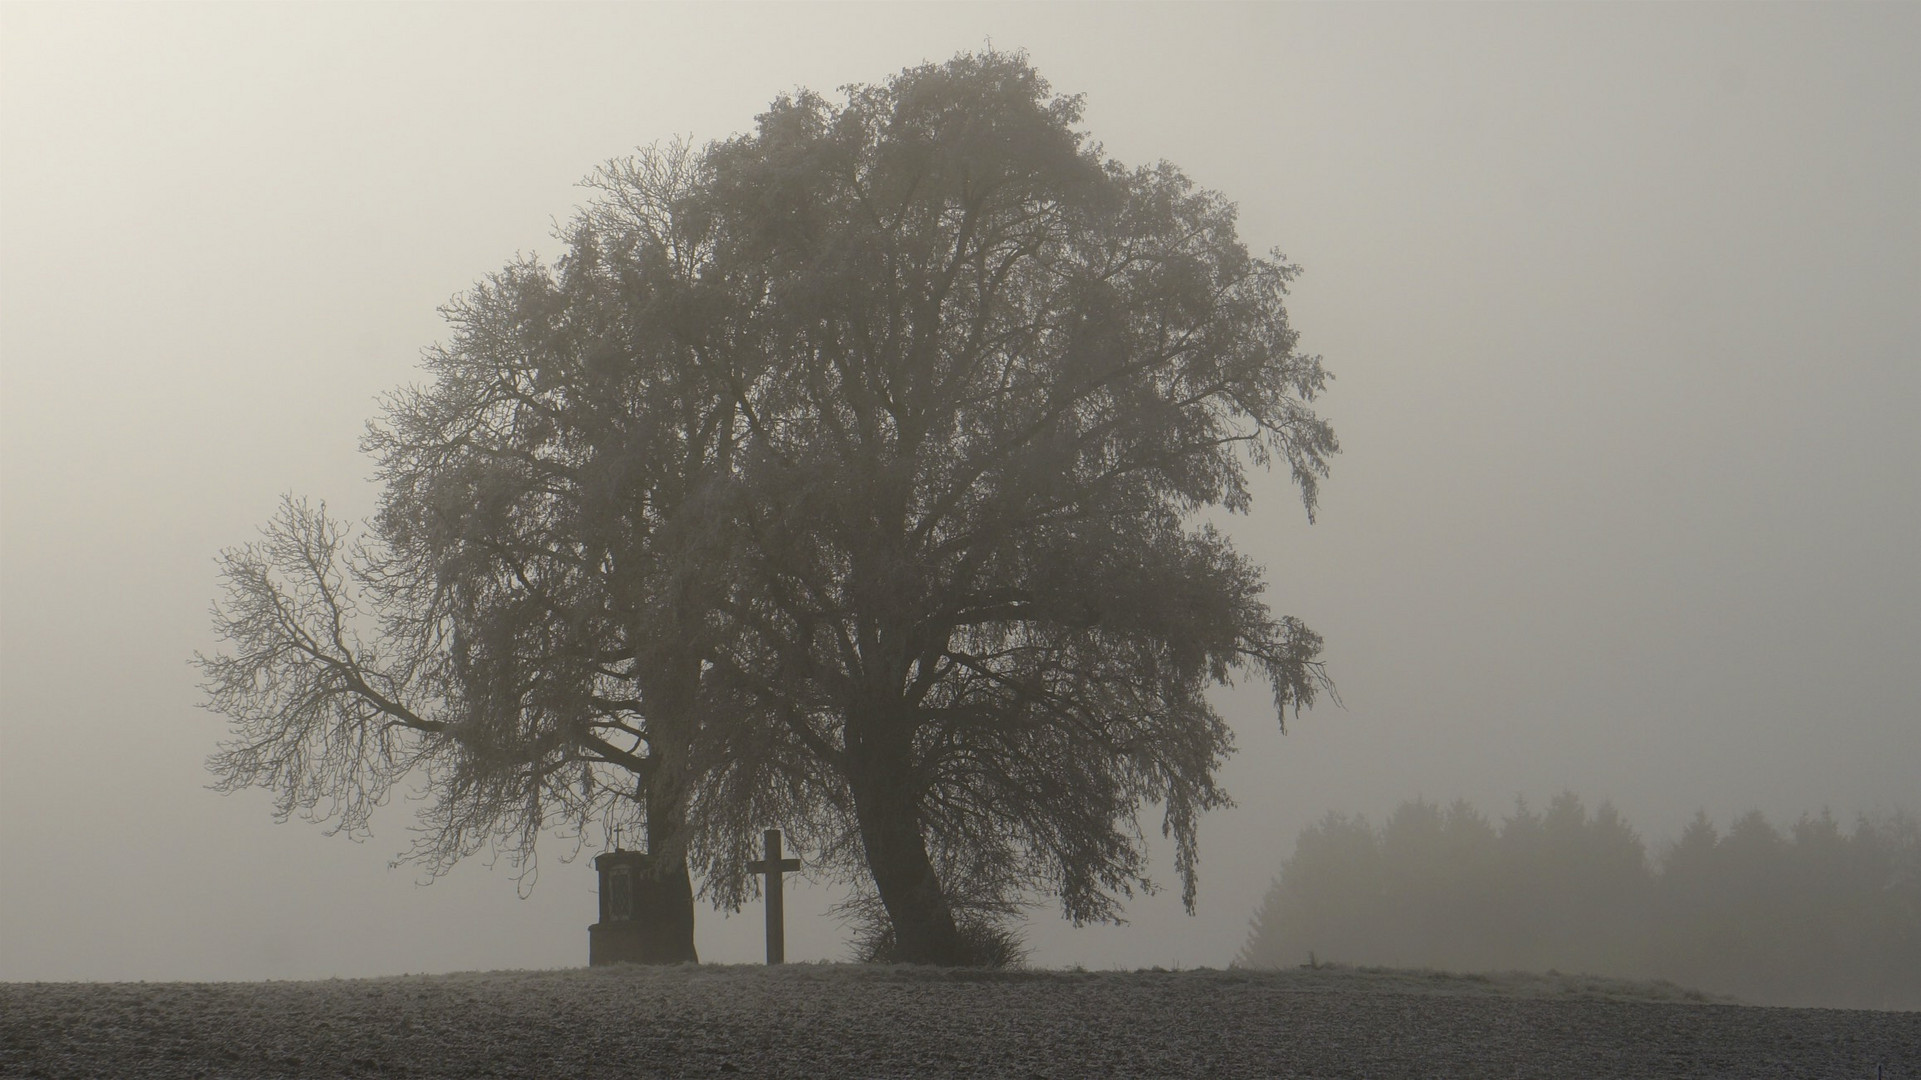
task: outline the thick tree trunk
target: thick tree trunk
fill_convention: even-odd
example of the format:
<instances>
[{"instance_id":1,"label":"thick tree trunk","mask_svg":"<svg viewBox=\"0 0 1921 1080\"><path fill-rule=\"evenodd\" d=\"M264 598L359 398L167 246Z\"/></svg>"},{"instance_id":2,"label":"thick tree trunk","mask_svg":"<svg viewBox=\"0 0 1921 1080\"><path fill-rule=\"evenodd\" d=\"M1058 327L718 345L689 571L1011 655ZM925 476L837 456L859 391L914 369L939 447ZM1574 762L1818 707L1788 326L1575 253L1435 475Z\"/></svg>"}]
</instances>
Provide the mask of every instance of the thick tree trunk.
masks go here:
<instances>
[{"instance_id":1,"label":"thick tree trunk","mask_svg":"<svg viewBox=\"0 0 1921 1080\"><path fill-rule=\"evenodd\" d=\"M677 797L672 798L672 806L657 806L655 797L650 793L647 814L648 851L656 855L655 872L660 875L667 901L659 913L664 922L657 939L664 944L665 952L658 960L662 963L699 963L694 941L694 897L685 852L684 838L679 835L681 818Z\"/></svg>"},{"instance_id":2,"label":"thick tree trunk","mask_svg":"<svg viewBox=\"0 0 1921 1080\"><path fill-rule=\"evenodd\" d=\"M903 730L871 714L851 717L848 731L849 783L869 869L892 926L897 959L905 963L955 965L967 962L966 950L928 853L916 798L909 782L912 763Z\"/></svg>"},{"instance_id":3,"label":"thick tree trunk","mask_svg":"<svg viewBox=\"0 0 1921 1080\"><path fill-rule=\"evenodd\" d=\"M668 921L660 940L671 943L661 963L698 962L694 941L694 899L686 853L686 730L690 725L700 674L699 657L684 652L665 650L665 655L653 657L643 689L649 715L650 751L656 767L645 788L644 803L648 849L669 901L661 916Z\"/></svg>"}]
</instances>

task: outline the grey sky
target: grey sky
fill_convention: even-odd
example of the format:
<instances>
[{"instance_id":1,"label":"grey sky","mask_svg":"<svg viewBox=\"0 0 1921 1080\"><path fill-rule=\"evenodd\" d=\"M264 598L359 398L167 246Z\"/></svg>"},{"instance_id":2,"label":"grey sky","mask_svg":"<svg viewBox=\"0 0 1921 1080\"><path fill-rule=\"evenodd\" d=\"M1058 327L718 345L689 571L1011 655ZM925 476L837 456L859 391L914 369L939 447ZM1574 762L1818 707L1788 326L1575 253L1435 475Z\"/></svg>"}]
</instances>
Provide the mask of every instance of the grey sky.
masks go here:
<instances>
[{"instance_id":1,"label":"grey sky","mask_svg":"<svg viewBox=\"0 0 1921 1080\"><path fill-rule=\"evenodd\" d=\"M201 711L188 656L208 647L214 551L247 540L288 490L364 515L376 495L355 444L381 393L414 379L416 352L442 333L435 307L518 252L557 253L549 231L582 197L574 182L601 161L662 137L735 134L780 90L866 81L984 44L1024 49L1059 91L1087 94L1086 128L1123 161L1167 159L1239 203L1248 244L1280 247L1306 268L1290 310L1338 379L1323 404L1345 443L1313 527L1279 475L1233 533L1269 569L1275 605L1321 631L1346 708L1317 708L1278 735L1259 687L1224 693L1242 748L1225 777L1240 805L1203 825L1200 917L1188 920L1168 892L1133 904L1130 926L1073 931L1043 906L1030 930L1039 963L1224 965L1298 829L1330 808L1380 815L1403 797L1468 798L1492 813L1566 789L1614 802L1656 844L1693 814L1921 811L1921 542L1921 6L1468 6L52 6L0 5L0 979L298 977L584 963L592 872L556 844L529 899L479 860L426 889L386 861L406 844L410 808L397 802L365 845L271 821L264 794L212 795L200 765L223 726ZM826 889L790 890L789 958L839 957ZM723 919L703 907L698 942L709 961L758 956L759 912Z\"/></svg>"}]
</instances>

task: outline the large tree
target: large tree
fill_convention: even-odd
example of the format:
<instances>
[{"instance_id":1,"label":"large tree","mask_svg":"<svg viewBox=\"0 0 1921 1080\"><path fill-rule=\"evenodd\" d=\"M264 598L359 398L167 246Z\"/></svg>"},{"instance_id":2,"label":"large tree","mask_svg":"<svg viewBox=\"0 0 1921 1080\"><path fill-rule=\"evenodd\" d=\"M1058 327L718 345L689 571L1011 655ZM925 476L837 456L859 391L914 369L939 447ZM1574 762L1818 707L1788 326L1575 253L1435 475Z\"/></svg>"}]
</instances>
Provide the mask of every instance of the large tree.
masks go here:
<instances>
[{"instance_id":1,"label":"large tree","mask_svg":"<svg viewBox=\"0 0 1921 1080\"><path fill-rule=\"evenodd\" d=\"M729 806L802 775L815 785L796 803L824 848L859 864L883 908L896 957L950 963L972 958L966 917L996 914L1032 891L1055 895L1074 921L1110 919L1133 887L1147 884L1138 812L1158 803L1191 908L1199 814L1226 801L1214 778L1231 736L1204 691L1247 668L1270 679L1278 712L1308 704L1324 686L1315 634L1261 605L1262 575L1199 515L1248 506L1247 464L1286 463L1310 511L1335 436L1307 405L1326 380L1318 358L1298 353L1282 300L1293 269L1281 257L1252 258L1236 237L1233 206L1166 165L1125 169L1078 133L1079 101L1055 96L1021 57L988 52L909 70L880 86L851 88L840 105L809 92L779 99L750 134L711 149L698 202L716 231L714 261L758 288L744 332L765 357L756 382L732 384L748 431L738 464L745 573L726 608L736 625L714 675L768 704L725 733L738 747L713 756L695 798Z\"/></svg>"},{"instance_id":2,"label":"large tree","mask_svg":"<svg viewBox=\"0 0 1921 1080\"><path fill-rule=\"evenodd\" d=\"M591 180L602 193L563 233L569 250L556 269L523 259L447 305L452 339L426 353L432 383L395 394L365 440L386 488L371 534L356 543L320 510L290 499L258 542L222 554L227 597L214 614L228 651L202 660L210 706L232 718L235 735L210 762L224 789L261 785L276 790L281 816L299 811L358 832L395 783L416 770L430 796L414 856L436 872L489 843L528 861L543 830L637 827L673 893L676 951L661 959L694 959L692 891L684 843L689 751L702 720L701 673L712 639L735 425L733 397L710 379L721 367L693 359L709 322L687 290L701 244L667 213L695 172L694 156L677 146L604 169Z\"/></svg>"},{"instance_id":3,"label":"large tree","mask_svg":"<svg viewBox=\"0 0 1921 1080\"><path fill-rule=\"evenodd\" d=\"M427 356L433 384L398 396L369 435L387 490L367 544L345 555L338 526L292 502L261 543L229 553L219 628L234 648L206 661L211 705L233 717L237 735L213 762L225 785L276 788L283 813L304 809L357 829L391 784L419 766L434 797L419 854L438 867L492 840L529 854L541 829L631 806L686 897L686 950L692 956L690 860L718 904L739 904L756 829L779 823L872 899L893 957L926 963L980 960L980 931L1035 893L1057 896L1075 921L1109 919L1146 877L1140 813L1158 804L1192 905L1199 815L1226 800L1214 780L1231 735L1204 693L1241 670L1268 677L1280 714L1324 690L1315 634L1262 606L1262 576L1203 516L1248 506L1247 467L1285 463L1311 511L1335 437L1308 405L1326 380L1317 358L1298 353L1282 300L1293 267L1244 250L1230 204L1165 165L1125 169L1078 133L1079 101L1055 96L1021 57L987 51L848 91L838 104L810 92L779 98L748 135L695 152L672 147L605 168L556 268L518 262L450 306L454 338ZM363 609L372 645L354 636Z\"/></svg>"}]
</instances>

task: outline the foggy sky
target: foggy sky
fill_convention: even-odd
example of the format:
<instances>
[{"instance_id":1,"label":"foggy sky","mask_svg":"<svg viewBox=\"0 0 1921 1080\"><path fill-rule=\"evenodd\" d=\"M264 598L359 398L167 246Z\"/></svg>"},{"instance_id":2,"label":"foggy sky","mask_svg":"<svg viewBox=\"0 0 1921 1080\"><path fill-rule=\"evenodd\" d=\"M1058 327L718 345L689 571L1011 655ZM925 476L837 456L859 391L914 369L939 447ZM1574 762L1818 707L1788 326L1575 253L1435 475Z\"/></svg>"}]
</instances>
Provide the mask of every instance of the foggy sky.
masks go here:
<instances>
[{"instance_id":1,"label":"foggy sky","mask_svg":"<svg viewBox=\"0 0 1921 1080\"><path fill-rule=\"evenodd\" d=\"M731 136L782 90L881 80L904 66L984 46L1025 49L1057 91L1086 94L1085 128L1123 162L1168 159L1237 202L1250 248L1279 247L1305 268L1290 305L1294 323L1337 378L1321 405L1344 444L1311 527L1283 474L1261 479L1254 512L1227 525L1270 575L1272 604L1320 631L1345 707L1320 706L1278 731L1259 684L1221 694L1241 748L1223 776L1239 805L1202 824L1199 917L1181 916L1177 888L1131 903L1129 926L1072 930L1043 904L1028 931L1042 965L1225 965L1298 830L1330 809L1381 816L1405 797L1467 798L1491 814L1568 789L1615 804L1657 849L1694 814L1921 811L1921 422L1921 9L1911 5L1008 7L34 6L0 5L0 980L277 978L584 964L593 872L553 844L530 896L479 858L429 887L388 860L407 845L412 807L397 799L362 845L271 819L267 794L214 795L201 765L225 727L197 706L193 651L210 650L215 551L249 540L288 490L358 518L377 496L356 443L381 394L417 379L417 353L444 333L435 308L519 252L558 255L551 231L584 197L574 183L600 162L661 138ZM795 881L789 888L789 959L841 958L830 889ZM726 918L699 908L702 959L741 962L761 955L759 910Z\"/></svg>"}]
</instances>

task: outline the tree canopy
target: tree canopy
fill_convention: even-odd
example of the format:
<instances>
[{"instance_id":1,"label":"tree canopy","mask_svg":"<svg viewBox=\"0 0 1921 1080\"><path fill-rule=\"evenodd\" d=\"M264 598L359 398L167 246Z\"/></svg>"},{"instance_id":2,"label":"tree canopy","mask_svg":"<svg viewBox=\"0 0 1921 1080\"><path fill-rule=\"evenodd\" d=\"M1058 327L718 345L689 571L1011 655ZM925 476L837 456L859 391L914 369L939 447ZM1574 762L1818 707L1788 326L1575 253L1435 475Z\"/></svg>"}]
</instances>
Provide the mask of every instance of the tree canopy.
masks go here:
<instances>
[{"instance_id":1,"label":"tree canopy","mask_svg":"<svg viewBox=\"0 0 1921 1080\"><path fill-rule=\"evenodd\" d=\"M985 51L826 97L806 91L778 98L749 134L702 148L658 147L600 169L555 267L518 261L448 307L453 338L427 355L434 384L395 396L367 439L387 488L367 541L349 556L337 525L293 502L258 544L226 554L229 595L216 620L233 649L206 661L210 704L235 719L236 737L213 763L226 786L272 786L282 802L357 828L392 781L420 766L434 795L421 854L439 865L503 836L526 853L547 824L589 825L628 805L683 881L691 863L716 903L739 904L759 827L785 825L825 869L861 886L891 957L965 963L1024 897L1051 894L1074 921L1111 919L1146 878L1140 812L1158 805L1191 907L1199 815L1226 801L1214 778L1232 738L1204 693L1244 670L1268 678L1281 715L1327 690L1314 633L1262 604L1263 576L1203 515L1249 506L1248 468L1284 463L1310 513L1336 439L1310 405L1327 380L1318 358L1300 353L1282 301L1294 267L1239 243L1233 205L1164 164L1128 169L1079 132L1080 101L1056 95L1020 56ZM364 609L373 646L352 636Z\"/></svg>"}]
</instances>

